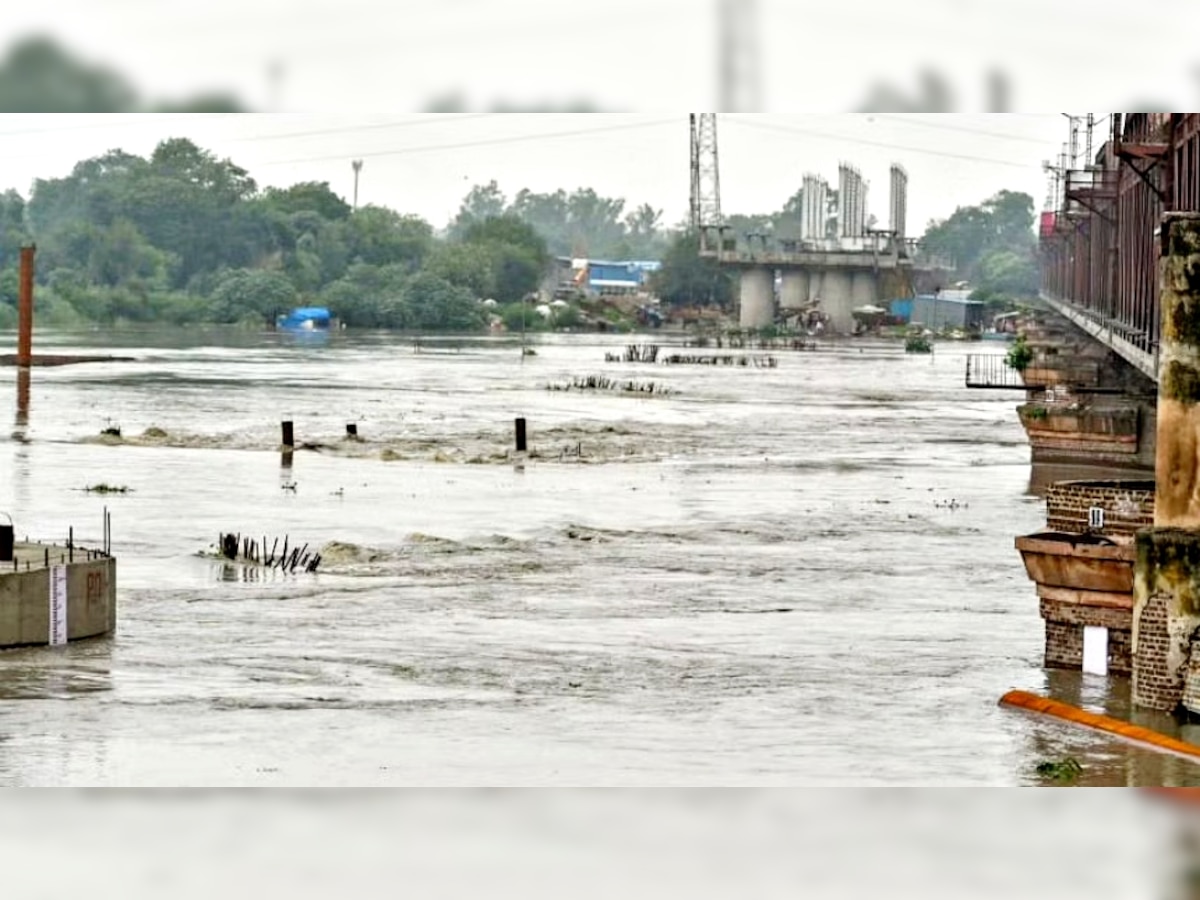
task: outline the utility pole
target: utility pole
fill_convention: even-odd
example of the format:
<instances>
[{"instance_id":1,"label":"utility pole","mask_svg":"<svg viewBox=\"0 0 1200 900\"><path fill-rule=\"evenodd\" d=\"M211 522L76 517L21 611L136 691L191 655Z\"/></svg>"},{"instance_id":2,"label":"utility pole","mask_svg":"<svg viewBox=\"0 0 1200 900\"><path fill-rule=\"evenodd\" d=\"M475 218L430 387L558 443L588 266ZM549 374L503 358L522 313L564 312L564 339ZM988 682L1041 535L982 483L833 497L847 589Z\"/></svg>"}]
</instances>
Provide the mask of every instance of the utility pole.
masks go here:
<instances>
[{"instance_id":1,"label":"utility pole","mask_svg":"<svg viewBox=\"0 0 1200 900\"><path fill-rule=\"evenodd\" d=\"M358 196L359 176L364 162L361 159L352 161L352 166L354 174L353 206L353 210L356 211L358 206Z\"/></svg>"}]
</instances>

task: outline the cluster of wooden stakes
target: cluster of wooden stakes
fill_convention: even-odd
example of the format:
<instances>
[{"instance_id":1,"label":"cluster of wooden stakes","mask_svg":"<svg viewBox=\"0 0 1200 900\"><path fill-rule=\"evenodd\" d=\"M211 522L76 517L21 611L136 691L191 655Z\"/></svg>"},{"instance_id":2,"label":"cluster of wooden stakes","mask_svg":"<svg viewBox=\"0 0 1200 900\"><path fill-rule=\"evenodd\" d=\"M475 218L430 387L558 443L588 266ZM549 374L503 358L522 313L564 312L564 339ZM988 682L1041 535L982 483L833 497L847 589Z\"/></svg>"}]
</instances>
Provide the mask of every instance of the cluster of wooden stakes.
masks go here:
<instances>
[{"instance_id":1,"label":"cluster of wooden stakes","mask_svg":"<svg viewBox=\"0 0 1200 900\"><path fill-rule=\"evenodd\" d=\"M285 536L282 549L276 557L276 552L279 548L279 539L276 537L267 553L267 540L264 536L261 542L250 538L244 538L239 534L220 534L218 545L222 556L229 560L247 562L291 573L298 569L310 573L316 572L321 560L321 554L314 552L308 552L308 543L289 552L289 538Z\"/></svg>"}]
</instances>

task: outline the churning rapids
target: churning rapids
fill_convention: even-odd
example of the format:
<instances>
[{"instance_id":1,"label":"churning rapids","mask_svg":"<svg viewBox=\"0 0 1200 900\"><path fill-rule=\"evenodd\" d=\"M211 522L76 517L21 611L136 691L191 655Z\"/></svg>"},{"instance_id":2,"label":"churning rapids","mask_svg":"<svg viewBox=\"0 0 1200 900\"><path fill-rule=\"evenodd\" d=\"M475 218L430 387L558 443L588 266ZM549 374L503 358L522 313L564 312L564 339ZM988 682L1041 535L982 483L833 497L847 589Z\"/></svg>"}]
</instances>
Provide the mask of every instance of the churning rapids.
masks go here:
<instances>
[{"instance_id":1,"label":"churning rapids","mask_svg":"<svg viewBox=\"0 0 1200 900\"><path fill-rule=\"evenodd\" d=\"M110 352L133 361L34 370L27 422L7 431L1 503L22 536L99 542L103 505L112 511L120 600L118 633L110 639L0 654L0 784L376 785L383 784L1035 784L1038 762L1074 756L1087 784L1200 784L1198 768L996 706L1008 688L1048 691L1066 700L1127 715L1127 684L1043 671L1037 600L1012 541L1043 523L1013 392L973 392L963 387L965 345L939 345L933 356L908 356L891 343L829 343L816 352L776 351L777 368L605 363L630 339L602 336L545 337L527 359L510 339L439 340L337 335L326 345L263 337L169 334L37 336L41 352ZM288 536L326 550L317 575L258 574L199 556L223 531ZM587 375L655 384L655 393L547 389ZM527 417L532 458L521 471L509 459L514 416ZM278 448L280 420L294 419L299 448L285 469ZM0 399L17 419L16 371L8 369ZM117 497L84 492L99 482L130 488ZM346 422L357 422L361 441L344 440ZM107 426L120 426L122 439L98 437Z\"/></svg>"}]
</instances>

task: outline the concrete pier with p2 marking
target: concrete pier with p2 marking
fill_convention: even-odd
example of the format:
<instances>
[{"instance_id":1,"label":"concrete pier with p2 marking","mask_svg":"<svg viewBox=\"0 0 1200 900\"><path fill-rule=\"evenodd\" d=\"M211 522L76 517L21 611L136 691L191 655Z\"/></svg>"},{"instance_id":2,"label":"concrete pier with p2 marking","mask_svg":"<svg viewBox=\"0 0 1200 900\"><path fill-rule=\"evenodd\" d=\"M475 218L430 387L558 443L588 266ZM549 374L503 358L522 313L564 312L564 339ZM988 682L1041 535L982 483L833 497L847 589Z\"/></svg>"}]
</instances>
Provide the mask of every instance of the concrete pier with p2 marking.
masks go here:
<instances>
[{"instance_id":1,"label":"concrete pier with p2 marking","mask_svg":"<svg viewBox=\"0 0 1200 900\"><path fill-rule=\"evenodd\" d=\"M13 561L0 563L0 649L27 646L49 645L55 642L55 634L69 642L113 632L116 622L116 560L97 551L56 545L21 543L16 545ZM64 624L55 630L56 607L54 590L56 578L63 589L57 612L65 617Z\"/></svg>"}]
</instances>

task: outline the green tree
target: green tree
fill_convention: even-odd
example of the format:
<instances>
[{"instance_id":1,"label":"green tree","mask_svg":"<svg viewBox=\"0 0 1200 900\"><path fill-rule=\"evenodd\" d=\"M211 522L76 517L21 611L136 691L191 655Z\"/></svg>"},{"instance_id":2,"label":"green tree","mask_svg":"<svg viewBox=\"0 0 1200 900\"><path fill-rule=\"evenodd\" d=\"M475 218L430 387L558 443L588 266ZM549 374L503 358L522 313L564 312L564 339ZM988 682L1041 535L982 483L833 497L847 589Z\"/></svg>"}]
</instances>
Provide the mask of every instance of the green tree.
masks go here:
<instances>
[{"instance_id":1,"label":"green tree","mask_svg":"<svg viewBox=\"0 0 1200 900\"><path fill-rule=\"evenodd\" d=\"M609 255L625 237L624 225L620 219L625 205L625 199L601 197L592 188L574 190L567 199L568 228L572 246L572 255L602 258Z\"/></svg>"},{"instance_id":2,"label":"green tree","mask_svg":"<svg viewBox=\"0 0 1200 900\"><path fill-rule=\"evenodd\" d=\"M212 294L213 312L217 321L225 323L253 322L260 323L271 320L275 315L287 313L295 304L296 294L294 286L284 275L276 272L240 269L226 272L219 280Z\"/></svg>"},{"instance_id":3,"label":"green tree","mask_svg":"<svg viewBox=\"0 0 1200 900\"><path fill-rule=\"evenodd\" d=\"M1023 251L1005 249L989 251L978 263L976 282L981 290L995 294L997 293L1012 296L1023 296L1036 295L1039 285L1040 277L1038 267L1031 253Z\"/></svg>"},{"instance_id":4,"label":"green tree","mask_svg":"<svg viewBox=\"0 0 1200 900\"><path fill-rule=\"evenodd\" d=\"M533 227L512 213L473 222L465 231L464 242L475 244L507 244L525 250L537 263L543 263L548 257L546 242Z\"/></svg>"},{"instance_id":5,"label":"green tree","mask_svg":"<svg viewBox=\"0 0 1200 900\"><path fill-rule=\"evenodd\" d=\"M632 252L627 255L641 258L657 258L665 249L661 228L663 212L648 204L642 204L625 217L624 223L627 243ZM619 254L619 258L625 258L627 254Z\"/></svg>"},{"instance_id":6,"label":"green tree","mask_svg":"<svg viewBox=\"0 0 1200 900\"><path fill-rule=\"evenodd\" d=\"M351 266L343 277L325 287L321 293L322 300L332 313L348 326L358 328L410 328L406 291L409 274L403 265L379 267L360 263Z\"/></svg>"},{"instance_id":7,"label":"green tree","mask_svg":"<svg viewBox=\"0 0 1200 900\"><path fill-rule=\"evenodd\" d=\"M516 302L500 307L500 318L508 332L519 332L523 330L527 332L548 330L549 324L547 320L528 303L522 302Z\"/></svg>"},{"instance_id":8,"label":"green tree","mask_svg":"<svg viewBox=\"0 0 1200 900\"><path fill-rule=\"evenodd\" d=\"M454 221L450 225L449 232L452 237L461 237L471 225L484 220L501 216L506 212L507 200L496 181L492 180L486 185L475 185L467 194Z\"/></svg>"},{"instance_id":9,"label":"green tree","mask_svg":"<svg viewBox=\"0 0 1200 900\"><path fill-rule=\"evenodd\" d=\"M342 220L350 216L351 206L332 191L328 182L301 182L286 188L268 187L263 193L263 202L270 207L286 214L305 212L315 213L325 220Z\"/></svg>"},{"instance_id":10,"label":"green tree","mask_svg":"<svg viewBox=\"0 0 1200 900\"><path fill-rule=\"evenodd\" d=\"M7 267L0 270L0 304L16 307L19 300L19 273L16 267Z\"/></svg>"},{"instance_id":11,"label":"green tree","mask_svg":"<svg viewBox=\"0 0 1200 900\"><path fill-rule=\"evenodd\" d=\"M158 143L150 159L150 168L154 174L184 182L204 190L222 205L228 205L240 200L248 199L257 189L256 184L247 171L235 165L229 160L220 160L212 153L202 149L188 138L171 138Z\"/></svg>"},{"instance_id":12,"label":"green tree","mask_svg":"<svg viewBox=\"0 0 1200 900\"><path fill-rule=\"evenodd\" d=\"M567 196L564 190L542 195L523 188L516 196L508 211L533 227L546 242L548 251L556 255L569 255L572 250L568 224Z\"/></svg>"},{"instance_id":13,"label":"green tree","mask_svg":"<svg viewBox=\"0 0 1200 900\"><path fill-rule=\"evenodd\" d=\"M19 247L28 240L29 236L25 221L25 201L17 191L11 189L0 194L0 267L16 264L19 259Z\"/></svg>"},{"instance_id":14,"label":"green tree","mask_svg":"<svg viewBox=\"0 0 1200 900\"><path fill-rule=\"evenodd\" d=\"M471 292L429 273L421 273L411 279L405 292L411 328L424 331L445 331L454 332L476 330L484 324L483 310Z\"/></svg>"},{"instance_id":15,"label":"green tree","mask_svg":"<svg viewBox=\"0 0 1200 900\"><path fill-rule=\"evenodd\" d=\"M663 258L661 268L652 275L650 284L653 291L666 303L678 306L709 305L728 306L733 299L732 277L713 260L699 257L699 240L694 234L682 234L677 236Z\"/></svg>"},{"instance_id":16,"label":"green tree","mask_svg":"<svg viewBox=\"0 0 1200 900\"><path fill-rule=\"evenodd\" d=\"M433 237L432 226L418 217L401 215L392 210L377 206L365 206L354 212L346 224L345 239L350 259L371 265L383 266L397 264L405 265L411 273L419 269L432 244Z\"/></svg>"},{"instance_id":17,"label":"green tree","mask_svg":"<svg viewBox=\"0 0 1200 900\"><path fill-rule=\"evenodd\" d=\"M142 280L164 288L168 281L169 259L168 255L149 244L133 223L125 219L118 219L110 226L103 228L91 228L86 232L88 245L87 272L92 283L113 286Z\"/></svg>"},{"instance_id":18,"label":"green tree","mask_svg":"<svg viewBox=\"0 0 1200 900\"><path fill-rule=\"evenodd\" d=\"M437 246L430 255L426 271L468 291L480 299L494 298L497 292L497 254L494 246L472 243L444 243Z\"/></svg>"},{"instance_id":19,"label":"green tree","mask_svg":"<svg viewBox=\"0 0 1200 900\"><path fill-rule=\"evenodd\" d=\"M973 280L978 279L981 260L991 252L1001 250L1030 253L1035 245L1033 199L1027 194L1003 190L976 206L959 207L946 220L930 222L922 239L924 249L934 254L954 260L960 276Z\"/></svg>"},{"instance_id":20,"label":"green tree","mask_svg":"<svg viewBox=\"0 0 1200 900\"><path fill-rule=\"evenodd\" d=\"M480 248L479 255L487 258L490 266L489 294L502 303L517 301L535 291L540 283L548 258L545 241L533 227L512 214L508 214L471 223L466 229L463 244L468 247Z\"/></svg>"}]
</instances>

